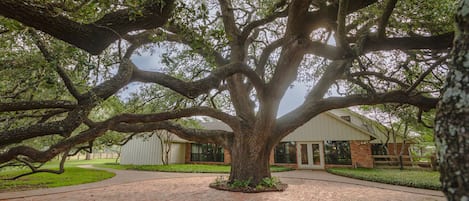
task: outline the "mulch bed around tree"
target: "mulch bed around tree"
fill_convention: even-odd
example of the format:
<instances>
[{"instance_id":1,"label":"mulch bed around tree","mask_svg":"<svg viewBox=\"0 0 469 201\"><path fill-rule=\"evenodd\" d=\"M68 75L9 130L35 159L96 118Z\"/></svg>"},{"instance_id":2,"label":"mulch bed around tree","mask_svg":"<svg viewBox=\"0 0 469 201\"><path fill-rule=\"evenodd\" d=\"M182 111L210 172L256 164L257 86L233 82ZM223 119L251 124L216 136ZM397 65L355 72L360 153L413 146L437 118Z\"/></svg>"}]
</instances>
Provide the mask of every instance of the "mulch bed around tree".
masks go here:
<instances>
[{"instance_id":1,"label":"mulch bed around tree","mask_svg":"<svg viewBox=\"0 0 469 201\"><path fill-rule=\"evenodd\" d=\"M208 186L211 188L219 190L235 192L252 193L271 192L282 192L287 189L288 185L284 183L280 183L272 187L262 186L261 188L251 187L250 186L244 187L233 187L229 185L227 181L223 181L225 182L212 183Z\"/></svg>"}]
</instances>

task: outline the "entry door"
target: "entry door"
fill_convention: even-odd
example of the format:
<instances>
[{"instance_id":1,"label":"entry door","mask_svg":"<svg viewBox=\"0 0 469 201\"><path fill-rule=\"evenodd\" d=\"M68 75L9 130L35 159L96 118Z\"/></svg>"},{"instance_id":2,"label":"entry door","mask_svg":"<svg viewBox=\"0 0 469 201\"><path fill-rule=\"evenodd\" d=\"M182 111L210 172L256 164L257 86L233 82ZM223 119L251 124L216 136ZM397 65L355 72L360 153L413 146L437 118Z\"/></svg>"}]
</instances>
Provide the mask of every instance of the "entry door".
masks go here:
<instances>
[{"instance_id":1,"label":"entry door","mask_svg":"<svg viewBox=\"0 0 469 201\"><path fill-rule=\"evenodd\" d=\"M324 159L323 146L322 142L300 142L297 144L298 162L298 167L302 169L324 169Z\"/></svg>"}]
</instances>

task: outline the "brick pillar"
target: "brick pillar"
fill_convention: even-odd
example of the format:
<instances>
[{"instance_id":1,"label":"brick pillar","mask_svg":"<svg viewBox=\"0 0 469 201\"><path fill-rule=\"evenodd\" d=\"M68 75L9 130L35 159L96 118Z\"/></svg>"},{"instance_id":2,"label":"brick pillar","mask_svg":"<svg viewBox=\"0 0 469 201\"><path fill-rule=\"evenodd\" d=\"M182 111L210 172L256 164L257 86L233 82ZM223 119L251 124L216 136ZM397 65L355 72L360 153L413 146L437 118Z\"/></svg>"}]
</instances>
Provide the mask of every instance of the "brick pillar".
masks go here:
<instances>
[{"instance_id":1,"label":"brick pillar","mask_svg":"<svg viewBox=\"0 0 469 201\"><path fill-rule=\"evenodd\" d=\"M185 155L185 163L191 163L191 143L186 143L185 146L186 144Z\"/></svg>"},{"instance_id":2,"label":"brick pillar","mask_svg":"<svg viewBox=\"0 0 469 201\"><path fill-rule=\"evenodd\" d=\"M350 141L350 145L352 161L352 165L358 167L373 168L374 163L373 161L371 149L371 144L367 141Z\"/></svg>"},{"instance_id":3,"label":"brick pillar","mask_svg":"<svg viewBox=\"0 0 469 201\"><path fill-rule=\"evenodd\" d=\"M230 164L231 162L231 156L230 152L226 149L224 149L224 164Z\"/></svg>"}]
</instances>

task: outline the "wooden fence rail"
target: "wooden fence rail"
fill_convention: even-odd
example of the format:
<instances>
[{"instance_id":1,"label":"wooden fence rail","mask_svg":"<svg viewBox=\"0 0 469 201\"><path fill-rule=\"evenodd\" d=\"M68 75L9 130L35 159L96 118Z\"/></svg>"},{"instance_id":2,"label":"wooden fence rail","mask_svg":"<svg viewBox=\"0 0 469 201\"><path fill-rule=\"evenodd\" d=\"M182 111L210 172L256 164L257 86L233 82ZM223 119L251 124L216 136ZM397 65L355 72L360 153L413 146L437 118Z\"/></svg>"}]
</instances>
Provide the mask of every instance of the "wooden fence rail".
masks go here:
<instances>
[{"instance_id":1,"label":"wooden fence rail","mask_svg":"<svg viewBox=\"0 0 469 201\"><path fill-rule=\"evenodd\" d=\"M107 152L100 152L98 153L90 153L89 155L89 159L113 159L118 157L118 155L117 153ZM81 153L74 156L70 156L66 159L71 160L82 160L86 159L86 154L81 154Z\"/></svg>"},{"instance_id":2,"label":"wooden fence rail","mask_svg":"<svg viewBox=\"0 0 469 201\"><path fill-rule=\"evenodd\" d=\"M435 169L436 167L436 163L434 158L430 157L413 157L406 155L399 156L397 155L373 155L374 165L375 167L396 168L400 168L401 164L405 167L411 167L428 168Z\"/></svg>"}]
</instances>

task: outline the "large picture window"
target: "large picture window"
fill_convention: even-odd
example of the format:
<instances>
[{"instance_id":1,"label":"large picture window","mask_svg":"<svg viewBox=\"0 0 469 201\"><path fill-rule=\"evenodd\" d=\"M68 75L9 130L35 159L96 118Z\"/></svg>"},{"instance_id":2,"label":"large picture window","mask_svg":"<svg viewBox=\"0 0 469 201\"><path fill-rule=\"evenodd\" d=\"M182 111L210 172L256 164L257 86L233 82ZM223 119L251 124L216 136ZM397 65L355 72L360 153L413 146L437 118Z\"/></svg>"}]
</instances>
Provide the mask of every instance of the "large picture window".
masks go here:
<instances>
[{"instance_id":1,"label":"large picture window","mask_svg":"<svg viewBox=\"0 0 469 201\"><path fill-rule=\"evenodd\" d=\"M350 165L352 164L350 148L350 145L348 141L325 141L324 146L325 144L325 153L326 163L329 164L346 165Z\"/></svg>"},{"instance_id":2,"label":"large picture window","mask_svg":"<svg viewBox=\"0 0 469 201\"><path fill-rule=\"evenodd\" d=\"M297 161L297 154L296 149L295 142L281 142L275 147L274 154L274 159L275 163L296 163Z\"/></svg>"},{"instance_id":3,"label":"large picture window","mask_svg":"<svg viewBox=\"0 0 469 201\"><path fill-rule=\"evenodd\" d=\"M224 152L223 147L220 146L215 144L191 144L191 161L210 162L224 162Z\"/></svg>"}]
</instances>

